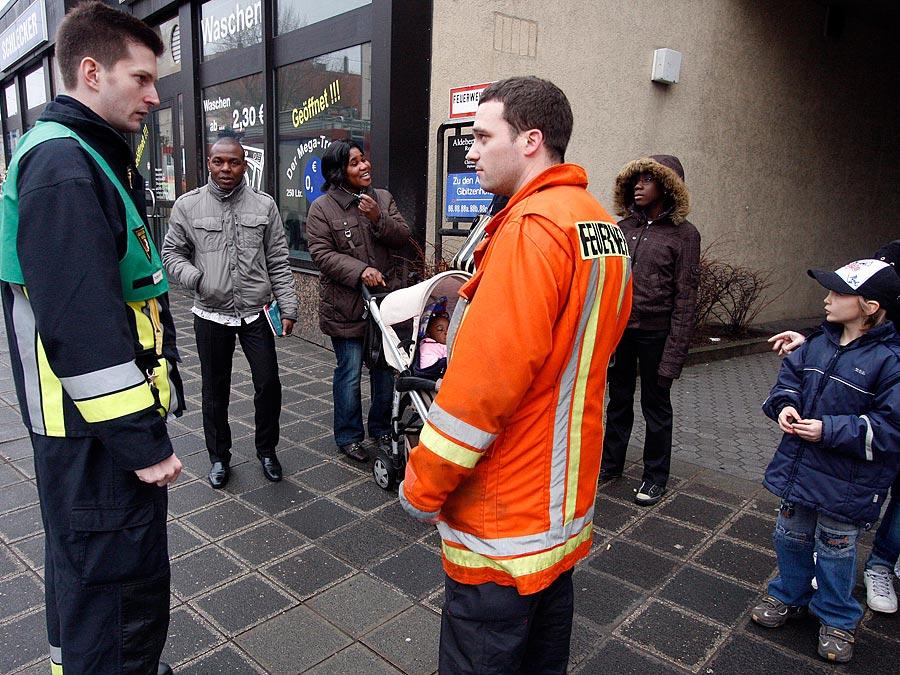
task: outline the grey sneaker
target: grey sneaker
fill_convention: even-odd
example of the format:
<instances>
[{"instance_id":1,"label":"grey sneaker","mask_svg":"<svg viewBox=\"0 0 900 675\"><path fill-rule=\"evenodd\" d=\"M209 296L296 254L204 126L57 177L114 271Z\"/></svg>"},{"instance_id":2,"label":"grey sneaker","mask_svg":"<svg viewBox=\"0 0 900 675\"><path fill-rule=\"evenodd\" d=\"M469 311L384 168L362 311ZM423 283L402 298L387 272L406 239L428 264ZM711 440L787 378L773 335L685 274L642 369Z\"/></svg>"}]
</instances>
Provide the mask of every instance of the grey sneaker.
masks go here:
<instances>
[{"instance_id":1,"label":"grey sneaker","mask_svg":"<svg viewBox=\"0 0 900 675\"><path fill-rule=\"evenodd\" d=\"M643 481L634 498L635 503L642 506L652 506L660 501L665 491L664 487L652 483L648 481Z\"/></svg>"},{"instance_id":2,"label":"grey sneaker","mask_svg":"<svg viewBox=\"0 0 900 675\"><path fill-rule=\"evenodd\" d=\"M889 568L878 565L870 569L866 569L864 573L864 580L867 596L867 603L870 609L877 612L890 614L897 612L898 606L897 597L893 587L892 574Z\"/></svg>"},{"instance_id":3,"label":"grey sneaker","mask_svg":"<svg viewBox=\"0 0 900 675\"><path fill-rule=\"evenodd\" d=\"M845 663L851 660L853 653L853 647L855 640L854 633L822 624L819 631L818 648L818 654L825 659L832 662L841 663Z\"/></svg>"},{"instance_id":4,"label":"grey sneaker","mask_svg":"<svg viewBox=\"0 0 900 675\"><path fill-rule=\"evenodd\" d=\"M751 617L754 622L766 628L776 628L780 627L790 620L802 617L806 612L806 607L800 606L791 606L784 603L770 595L766 595L752 610Z\"/></svg>"}]
</instances>

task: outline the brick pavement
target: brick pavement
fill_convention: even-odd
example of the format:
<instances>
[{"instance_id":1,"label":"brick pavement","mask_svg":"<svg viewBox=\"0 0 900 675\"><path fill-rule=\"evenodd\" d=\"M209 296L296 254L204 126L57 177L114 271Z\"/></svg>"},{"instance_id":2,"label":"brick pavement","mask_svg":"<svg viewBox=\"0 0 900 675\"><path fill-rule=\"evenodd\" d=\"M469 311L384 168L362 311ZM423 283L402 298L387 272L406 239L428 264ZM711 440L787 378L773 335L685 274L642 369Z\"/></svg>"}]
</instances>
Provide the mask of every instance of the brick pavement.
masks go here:
<instances>
[{"instance_id":1,"label":"brick pavement","mask_svg":"<svg viewBox=\"0 0 900 675\"><path fill-rule=\"evenodd\" d=\"M204 480L208 465L201 431L199 374L187 299L173 295L190 413L169 425L176 448L185 465L184 475L170 492L170 549L173 575L172 618L165 655L179 673L431 673L436 670L442 584L436 532L406 517L392 496L375 487L366 469L337 457L330 435L332 354L297 338L278 341L284 394L280 455L287 478L277 485L266 482L254 458L252 388L247 363L237 352L231 413L235 442L234 472L226 491L213 491ZM770 541L776 502L758 483L779 435L758 410L779 365L774 356L758 355L688 368L673 391L676 419L673 476L667 498L654 508L642 509L630 502L640 469L632 463L621 481L603 486L598 497L594 551L575 571L576 615L570 670L581 673L895 672L900 649L900 618L866 614L858 639L857 657L849 667L830 667L815 656L815 625L809 622L768 633L749 623L747 612L775 567ZM43 543L29 442L18 418L4 335L0 356L0 672L45 673L47 656L42 599ZM638 458L643 426L638 420L629 458ZM871 535L865 538L860 560L867 556Z\"/></svg>"}]
</instances>

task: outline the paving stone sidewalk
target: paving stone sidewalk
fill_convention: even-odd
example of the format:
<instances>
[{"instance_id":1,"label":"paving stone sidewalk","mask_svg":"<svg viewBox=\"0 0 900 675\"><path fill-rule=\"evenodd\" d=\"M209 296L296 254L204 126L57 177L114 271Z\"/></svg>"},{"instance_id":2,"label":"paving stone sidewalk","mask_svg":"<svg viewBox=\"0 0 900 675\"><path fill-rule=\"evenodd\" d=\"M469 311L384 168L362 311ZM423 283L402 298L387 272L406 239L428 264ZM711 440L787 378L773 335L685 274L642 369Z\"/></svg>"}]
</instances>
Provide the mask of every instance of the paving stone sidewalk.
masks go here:
<instances>
[{"instance_id":1,"label":"paving stone sidewalk","mask_svg":"<svg viewBox=\"0 0 900 675\"><path fill-rule=\"evenodd\" d=\"M169 426L186 471L170 492L169 546L172 559L172 618L164 657L181 673L435 673L443 583L437 533L405 516L393 495L376 488L367 469L338 457L330 435L332 353L293 337L278 341L284 397L280 457L287 477L279 485L265 481L254 456L252 386L246 361L238 350L234 367L231 418L235 442L234 472L226 490L213 491L204 479L208 469L200 418L200 377L187 298L175 292L173 301L190 412ZM867 612L858 635L857 656L848 667L830 667L815 656L816 626L811 620L768 633L749 622L748 611L776 567L770 541L777 502L758 483L779 436L758 409L777 373L778 358L764 354L691 367L675 386L676 441L669 494L656 508L640 509L631 500L641 472L631 463L623 480L602 486L598 497L594 550L575 572L576 613L570 671L580 673L747 673L896 672L900 648L900 618ZM43 542L30 444L19 418L4 334L0 340L0 673L48 673L43 606ZM639 413L629 458L638 460L643 431ZM860 549L860 568L869 551L871 532Z\"/></svg>"}]
</instances>

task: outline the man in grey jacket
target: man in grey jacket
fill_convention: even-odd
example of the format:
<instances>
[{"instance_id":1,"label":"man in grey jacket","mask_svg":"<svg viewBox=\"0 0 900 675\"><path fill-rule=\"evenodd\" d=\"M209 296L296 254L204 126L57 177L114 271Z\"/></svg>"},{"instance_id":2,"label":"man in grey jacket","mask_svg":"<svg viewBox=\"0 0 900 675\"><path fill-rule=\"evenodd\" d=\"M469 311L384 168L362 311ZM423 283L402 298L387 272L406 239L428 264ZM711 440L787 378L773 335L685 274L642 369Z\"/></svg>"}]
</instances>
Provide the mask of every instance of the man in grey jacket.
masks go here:
<instances>
[{"instance_id":1,"label":"man in grey jacket","mask_svg":"<svg viewBox=\"0 0 900 675\"><path fill-rule=\"evenodd\" d=\"M263 310L274 294L280 308L283 335L290 335L297 317L298 304L288 260L289 253L283 225L274 199L244 183L246 164L244 149L234 137L224 137L213 143L208 156L209 181L207 185L180 196L174 204L162 252L164 266L174 280L194 291L194 324L202 381L202 409L205 439L212 466L208 476L212 488L223 488L229 479L232 439L227 416L235 339L239 339L250 366L255 393L255 446L265 476L272 481L281 481L282 469L276 455L281 405L281 391L273 331Z\"/></svg>"}]
</instances>

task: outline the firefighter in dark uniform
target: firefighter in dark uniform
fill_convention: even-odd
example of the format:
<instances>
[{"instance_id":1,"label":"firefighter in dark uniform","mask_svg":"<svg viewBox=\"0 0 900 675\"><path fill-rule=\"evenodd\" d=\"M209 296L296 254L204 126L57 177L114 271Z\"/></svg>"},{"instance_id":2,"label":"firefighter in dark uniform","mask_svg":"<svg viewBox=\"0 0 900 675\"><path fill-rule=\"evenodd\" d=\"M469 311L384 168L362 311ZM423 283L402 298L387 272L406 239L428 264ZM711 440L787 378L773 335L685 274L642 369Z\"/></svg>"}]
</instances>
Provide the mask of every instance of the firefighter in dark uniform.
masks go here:
<instances>
[{"instance_id":1,"label":"firefighter in dark uniform","mask_svg":"<svg viewBox=\"0 0 900 675\"><path fill-rule=\"evenodd\" d=\"M64 19L57 34L56 53L66 92L48 105L35 127L20 139L4 184L0 233L0 288L15 382L23 420L30 431L46 541L45 589L47 626L53 673L169 673L169 667L158 662L168 632L170 576L166 535L167 487L182 470L166 431L165 416L181 412L183 398L176 366L178 358L162 263L147 230L142 181L122 132L136 132L152 106L157 105L156 58L164 49L154 31L135 18L94 1L79 5Z\"/></svg>"}]
</instances>

